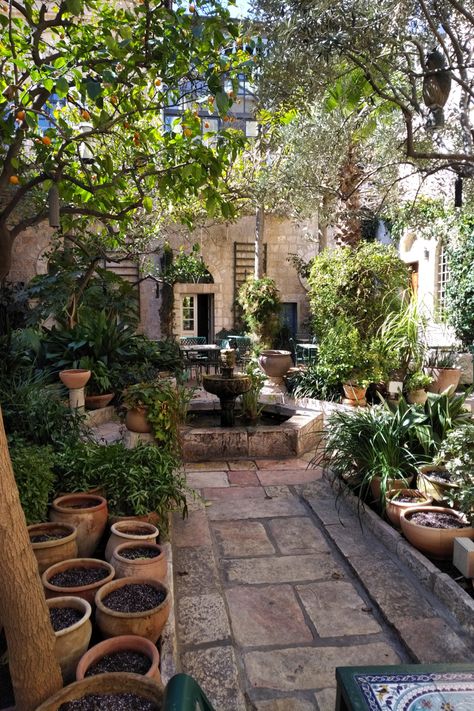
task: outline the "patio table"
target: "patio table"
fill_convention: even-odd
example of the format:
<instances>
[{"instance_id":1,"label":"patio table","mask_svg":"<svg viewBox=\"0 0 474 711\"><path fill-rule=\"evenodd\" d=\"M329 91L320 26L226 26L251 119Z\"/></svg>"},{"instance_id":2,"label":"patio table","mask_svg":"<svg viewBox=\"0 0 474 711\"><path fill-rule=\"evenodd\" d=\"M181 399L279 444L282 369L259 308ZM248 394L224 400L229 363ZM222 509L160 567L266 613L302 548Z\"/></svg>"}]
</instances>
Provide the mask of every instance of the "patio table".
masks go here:
<instances>
[{"instance_id":1,"label":"patio table","mask_svg":"<svg viewBox=\"0 0 474 711\"><path fill-rule=\"evenodd\" d=\"M336 667L337 692L336 711L467 711L474 708L474 664L435 664L425 665L414 665L347 667Z\"/></svg>"},{"instance_id":2,"label":"patio table","mask_svg":"<svg viewBox=\"0 0 474 711\"><path fill-rule=\"evenodd\" d=\"M305 364L316 362L319 348L318 344L302 342L297 342L296 345L295 356L296 354L296 365L301 360Z\"/></svg>"}]
</instances>

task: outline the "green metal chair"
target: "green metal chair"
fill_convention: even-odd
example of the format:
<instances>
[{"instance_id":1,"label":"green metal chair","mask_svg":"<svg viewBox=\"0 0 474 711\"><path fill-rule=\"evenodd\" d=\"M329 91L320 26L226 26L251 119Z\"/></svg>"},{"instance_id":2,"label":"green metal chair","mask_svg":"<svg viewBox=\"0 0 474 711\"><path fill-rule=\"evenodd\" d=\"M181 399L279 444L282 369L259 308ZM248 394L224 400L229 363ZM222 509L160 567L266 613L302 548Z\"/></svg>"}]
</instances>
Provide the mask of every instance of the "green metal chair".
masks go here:
<instances>
[{"instance_id":1,"label":"green metal chair","mask_svg":"<svg viewBox=\"0 0 474 711\"><path fill-rule=\"evenodd\" d=\"M181 336L179 340L180 345L190 346L197 345L203 345L207 342L205 337L193 336Z\"/></svg>"},{"instance_id":2,"label":"green metal chair","mask_svg":"<svg viewBox=\"0 0 474 711\"><path fill-rule=\"evenodd\" d=\"M163 711L195 711L198 709L201 711L215 711L215 710L199 685L192 677L184 673L180 673L171 678L166 687L164 698Z\"/></svg>"}]
</instances>

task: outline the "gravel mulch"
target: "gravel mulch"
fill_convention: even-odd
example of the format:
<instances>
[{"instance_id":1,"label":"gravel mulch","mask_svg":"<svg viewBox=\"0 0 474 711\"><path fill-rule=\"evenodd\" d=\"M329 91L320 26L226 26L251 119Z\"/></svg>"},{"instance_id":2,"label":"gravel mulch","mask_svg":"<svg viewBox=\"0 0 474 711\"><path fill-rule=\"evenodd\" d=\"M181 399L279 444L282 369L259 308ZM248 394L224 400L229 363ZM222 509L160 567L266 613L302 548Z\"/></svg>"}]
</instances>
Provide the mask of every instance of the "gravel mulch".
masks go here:
<instances>
[{"instance_id":1,"label":"gravel mulch","mask_svg":"<svg viewBox=\"0 0 474 711\"><path fill-rule=\"evenodd\" d=\"M426 527L442 529L451 529L455 528L459 529L467 527L469 524L463 522L452 514L441 512L417 512L411 516L409 520L414 523Z\"/></svg>"},{"instance_id":2,"label":"gravel mulch","mask_svg":"<svg viewBox=\"0 0 474 711\"><path fill-rule=\"evenodd\" d=\"M158 557L161 553L161 550L145 547L136 547L134 548L130 548L117 552L121 557L132 560L141 559L149 559Z\"/></svg>"},{"instance_id":3,"label":"gravel mulch","mask_svg":"<svg viewBox=\"0 0 474 711\"><path fill-rule=\"evenodd\" d=\"M151 664L150 658L146 654L130 650L124 650L106 654L89 667L85 676L92 676L103 673L118 672L130 672L144 675L149 671Z\"/></svg>"},{"instance_id":4,"label":"gravel mulch","mask_svg":"<svg viewBox=\"0 0 474 711\"><path fill-rule=\"evenodd\" d=\"M106 694L102 695L96 694L89 694L80 699L63 703L57 711L161 711L161 705L132 693L121 693L119 694Z\"/></svg>"},{"instance_id":5,"label":"gravel mulch","mask_svg":"<svg viewBox=\"0 0 474 711\"><path fill-rule=\"evenodd\" d=\"M145 611L156 607L162 603L166 597L165 591L158 589L150 584L138 583L131 583L123 586L113 591L101 600L104 605L112 610L119 612L128 612L132 613Z\"/></svg>"},{"instance_id":6,"label":"gravel mulch","mask_svg":"<svg viewBox=\"0 0 474 711\"><path fill-rule=\"evenodd\" d=\"M49 609L50 618L53 629L56 632L71 626L77 622L82 618L84 613L75 608L61 607L54 607Z\"/></svg>"},{"instance_id":7,"label":"gravel mulch","mask_svg":"<svg viewBox=\"0 0 474 711\"><path fill-rule=\"evenodd\" d=\"M79 567L75 568L72 568L56 574L49 578L49 582L54 585L60 587L80 587L96 583L105 578L109 575L109 570L105 568L90 568Z\"/></svg>"}]
</instances>

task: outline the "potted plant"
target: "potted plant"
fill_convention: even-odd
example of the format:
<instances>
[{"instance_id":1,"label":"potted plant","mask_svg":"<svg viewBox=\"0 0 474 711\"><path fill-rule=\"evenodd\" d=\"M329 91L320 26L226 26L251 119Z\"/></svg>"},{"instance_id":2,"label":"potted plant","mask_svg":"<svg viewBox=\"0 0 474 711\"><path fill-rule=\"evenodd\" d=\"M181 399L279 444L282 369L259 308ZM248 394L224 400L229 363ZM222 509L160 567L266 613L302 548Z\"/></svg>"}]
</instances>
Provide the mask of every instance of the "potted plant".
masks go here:
<instances>
[{"instance_id":1,"label":"potted plant","mask_svg":"<svg viewBox=\"0 0 474 711\"><path fill-rule=\"evenodd\" d=\"M155 543L159 534L158 528L151 523L129 520L119 521L121 522L112 523L110 531L110 535L105 552L105 559L109 562L111 562L112 555L116 547L122 543L132 542L139 543Z\"/></svg>"},{"instance_id":2,"label":"potted plant","mask_svg":"<svg viewBox=\"0 0 474 711\"><path fill-rule=\"evenodd\" d=\"M88 677L67 686L59 691L38 707L35 711L57 711L68 702L79 700L89 695L105 696L110 706L113 702L113 696L118 695L129 694L138 697L136 705L139 709L140 699L144 699L156 703L156 709L161 709L163 700L163 688L157 682L141 675L123 672L117 672Z\"/></svg>"},{"instance_id":3,"label":"potted plant","mask_svg":"<svg viewBox=\"0 0 474 711\"><path fill-rule=\"evenodd\" d=\"M68 523L74 525L77 530L77 549L79 557L88 557L94 552L103 533L107 522L108 512L107 502L105 498L98 495L78 493L65 495L54 499L50 511L49 517L52 522Z\"/></svg>"},{"instance_id":4,"label":"potted plant","mask_svg":"<svg viewBox=\"0 0 474 711\"><path fill-rule=\"evenodd\" d=\"M405 380L404 386L407 393L407 399L409 403L424 405L428 397L427 388L433 382L433 378L429 375L425 374L420 370L410 373Z\"/></svg>"},{"instance_id":5,"label":"potted plant","mask_svg":"<svg viewBox=\"0 0 474 711\"><path fill-rule=\"evenodd\" d=\"M71 596L64 596L47 599L46 603L48 607L52 626L55 634L55 654L60 666L65 683L72 681L75 677L76 667L80 659L87 649L92 635L92 625L90 620L92 609L89 602L79 597Z\"/></svg>"},{"instance_id":6,"label":"potted plant","mask_svg":"<svg viewBox=\"0 0 474 711\"><path fill-rule=\"evenodd\" d=\"M150 433L152 430L152 426L147 417L148 409L152 404L160 385L156 382L142 382L130 386L123 392L123 404L126 410L125 424L130 431L142 433Z\"/></svg>"},{"instance_id":7,"label":"potted plant","mask_svg":"<svg viewBox=\"0 0 474 711\"><path fill-rule=\"evenodd\" d=\"M411 508L432 504L432 499L418 490L402 488L403 489L393 489L388 492L386 498L386 514L391 523L398 529L401 529L400 518L401 512Z\"/></svg>"},{"instance_id":8,"label":"potted plant","mask_svg":"<svg viewBox=\"0 0 474 711\"><path fill-rule=\"evenodd\" d=\"M462 372L460 368L455 367L455 364L457 355L455 351L440 348L432 351L429 355L426 364L426 368L433 378L433 382L428 388L429 392L440 393L447 391L454 393L459 383Z\"/></svg>"},{"instance_id":9,"label":"potted plant","mask_svg":"<svg viewBox=\"0 0 474 711\"><path fill-rule=\"evenodd\" d=\"M102 560L89 558L77 558L60 562L50 567L41 575L46 598L58 597L69 595L80 597L92 604L97 590L115 577L115 571L110 564Z\"/></svg>"},{"instance_id":10,"label":"potted plant","mask_svg":"<svg viewBox=\"0 0 474 711\"><path fill-rule=\"evenodd\" d=\"M114 396L108 370L107 366L101 360L95 361L87 357L80 360L82 364L89 365L91 370L91 377L87 385L86 391L85 402L86 408L94 410L104 408L110 403Z\"/></svg>"},{"instance_id":11,"label":"potted plant","mask_svg":"<svg viewBox=\"0 0 474 711\"><path fill-rule=\"evenodd\" d=\"M147 638L155 644L159 638L169 616L171 605L170 593L165 584L152 578L138 578L126 577L108 583L100 588L95 596L96 612L96 622L103 636L107 638L127 634L134 634Z\"/></svg>"},{"instance_id":12,"label":"potted plant","mask_svg":"<svg viewBox=\"0 0 474 711\"><path fill-rule=\"evenodd\" d=\"M39 573L41 574L49 567L55 563L68 559L73 558L77 556L77 532L76 528L73 524L56 522L36 524L28 526L28 531L33 551L37 560Z\"/></svg>"},{"instance_id":13,"label":"potted plant","mask_svg":"<svg viewBox=\"0 0 474 711\"><path fill-rule=\"evenodd\" d=\"M85 652L77 665L76 680L79 681L87 677L94 676L98 674L124 671L142 675L158 682L162 682L159 668L160 656L156 646L146 638L135 635L123 635L104 640L95 645Z\"/></svg>"},{"instance_id":14,"label":"potted plant","mask_svg":"<svg viewBox=\"0 0 474 711\"><path fill-rule=\"evenodd\" d=\"M116 547L112 555L111 563L116 573L116 578L131 577L146 577L153 578L160 581L165 581L167 576L167 558L161 547L155 543L126 542L121 544Z\"/></svg>"},{"instance_id":15,"label":"potted plant","mask_svg":"<svg viewBox=\"0 0 474 711\"><path fill-rule=\"evenodd\" d=\"M435 501L439 502L446 501L448 492L458 488L458 483L454 480L453 475L444 464L437 464L434 463L420 466L418 470L417 485L420 491L424 494L430 497Z\"/></svg>"},{"instance_id":16,"label":"potted plant","mask_svg":"<svg viewBox=\"0 0 474 711\"><path fill-rule=\"evenodd\" d=\"M474 538L474 529L463 512L448 508L436 506L419 506L401 512L400 518L401 528L404 535L411 544L425 554L436 559L450 559L452 556L455 538L460 537Z\"/></svg>"}]
</instances>

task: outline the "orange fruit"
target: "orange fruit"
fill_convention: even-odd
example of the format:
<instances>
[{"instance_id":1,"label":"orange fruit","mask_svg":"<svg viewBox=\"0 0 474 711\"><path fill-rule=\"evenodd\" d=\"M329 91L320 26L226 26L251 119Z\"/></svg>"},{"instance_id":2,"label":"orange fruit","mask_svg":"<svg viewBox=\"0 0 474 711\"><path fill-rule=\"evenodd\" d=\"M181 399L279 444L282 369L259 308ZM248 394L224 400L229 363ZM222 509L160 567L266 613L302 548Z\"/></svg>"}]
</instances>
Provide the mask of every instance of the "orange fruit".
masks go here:
<instances>
[{"instance_id":1,"label":"orange fruit","mask_svg":"<svg viewBox=\"0 0 474 711\"><path fill-rule=\"evenodd\" d=\"M209 128L210 126L209 122L205 122L204 125L205 128Z\"/></svg>"},{"instance_id":2,"label":"orange fruit","mask_svg":"<svg viewBox=\"0 0 474 711\"><path fill-rule=\"evenodd\" d=\"M85 120L89 120L90 118L90 114L85 108L81 113L81 117Z\"/></svg>"},{"instance_id":3,"label":"orange fruit","mask_svg":"<svg viewBox=\"0 0 474 711\"><path fill-rule=\"evenodd\" d=\"M189 5L189 11L190 13L194 13L196 9L194 5Z\"/></svg>"},{"instance_id":4,"label":"orange fruit","mask_svg":"<svg viewBox=\"0 0 474 711\"><path fill-rule=\"evenodd\" d=\"M18 185L20 181L19 182L19 177L16 175L12 175L9 179L10 184L14 185Z\"/></svg>"},{"instance_id":5,"label":"orange fruit","mask_svg":"<svg viewBox=\"0 0 474 711\"><path fill-rule=\"evenodd\" d=\"M16 120L20 122L24 121L25 119L25 111L21 110L22 111L18 111L16 115Z\"/></svg>"},{"instance_id":6,"label":"orange fruit","mask_svg":"<svg viewBox=\"0 0 474 711\"><path fill-rule=\"evenodd\" d=\"M162 83L161 79L156 79L155 82L155 86L160 87Z\"/></svg>"},{"instance_id":7,"label":"orange fruit","mask_svg":"<svg viewBox=\"0 0 474 711\"><path fill-rule=\"evenodd\" d=\"M191 137L193 135L193 131L189 128L188 127L184 128L183 132L186 137Z\"/></svg>"},{"instance_id":8,"label":"orange fruit","mask_svg":"<svg viewBox=\"0 0 474 711\"><path fill-rule=\"evenodd\" d=\"M110 100L113 105L117 105L118 103L118 97L116 95L112 95L110 98Z\"/></svg>"},{"instance_id":9,"label":"orange fruit","mask_svg":"<svg viewBox=\"0 0 474 711\"><path fill-rule=\"evenodd\" d=\"M43 136L41 139L41 141L44 145L49 146L51 145L51 138L48 136Z\"/></svg>"}]
</instances>

